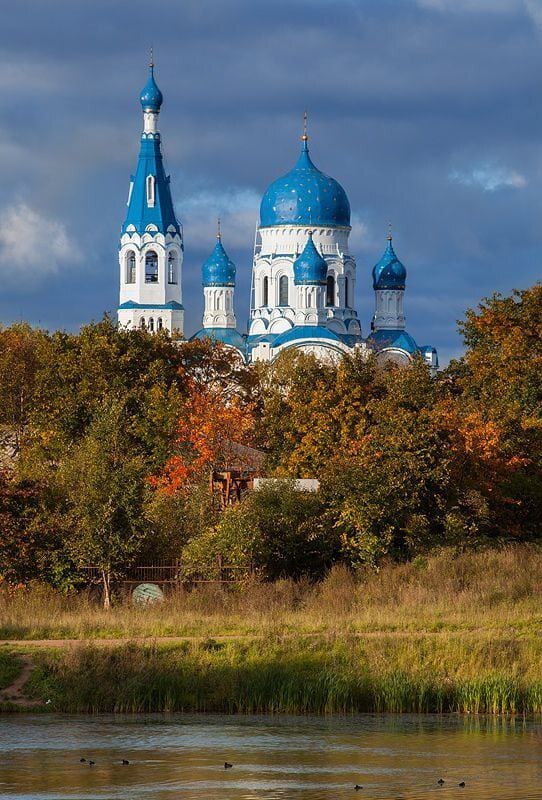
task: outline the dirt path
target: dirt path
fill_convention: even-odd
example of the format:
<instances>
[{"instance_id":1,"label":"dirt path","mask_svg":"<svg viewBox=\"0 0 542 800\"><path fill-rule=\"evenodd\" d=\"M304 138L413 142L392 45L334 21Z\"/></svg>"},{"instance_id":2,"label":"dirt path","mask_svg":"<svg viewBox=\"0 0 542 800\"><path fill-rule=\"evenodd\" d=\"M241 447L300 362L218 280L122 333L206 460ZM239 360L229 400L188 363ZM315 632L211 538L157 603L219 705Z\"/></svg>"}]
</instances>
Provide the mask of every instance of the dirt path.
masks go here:
<instances>
[{"instance_id":1,"label":"dirt path","mask_svg":"<svg viewBox=\"0 0 542 800\"><path fill-rule=\"evenodd\" d=\"M28 708L39 706L43 704L38 700L32 700L26 697L24 691L25 686L34 668L34 664L31 658L27 655L23 655L19 657L21 665L21 670L18 676L11 684L0 691L0 702L9 703L16 706Z\"/></svg>"},{"instance_id":2,"label":"dirt path","mask_svg":"<svg viewBox=\"0 0 542 800\"><path fill-rule=\"evenodd\" d=\"M111 647L125 645L129 643L141 645L179 645L186 642L204 642L210 640L219 642L256 640L265 638L268 634L246 633L248 634L211 634L203 636L190 635L180 636L131 636L127 635L111 638L92 637L82 638L43 639L0 639L0 647L20 651L27 651L33 648L45 648L58 649L88 645L96 647ZM400 638L453 637L460 637L477 636L481 634L488 635L495 633L506 634L505 630L500 631L487 628L448 631L444 630L436 631L414 630L387 631L383 630L363 631L347 635L362 639ZM280 638L289 639L326 637L324 632L308 632L306 633L289 633L279 634Z\"/></svg>"}]
</instances>

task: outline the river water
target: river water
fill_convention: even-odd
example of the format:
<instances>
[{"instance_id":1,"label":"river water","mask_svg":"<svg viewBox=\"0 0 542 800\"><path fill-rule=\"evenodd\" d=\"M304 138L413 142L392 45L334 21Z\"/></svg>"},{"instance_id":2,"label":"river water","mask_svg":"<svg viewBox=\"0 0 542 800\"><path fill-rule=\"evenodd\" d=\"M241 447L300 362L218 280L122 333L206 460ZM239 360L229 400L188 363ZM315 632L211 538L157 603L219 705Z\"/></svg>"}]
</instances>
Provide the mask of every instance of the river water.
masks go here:
<instances>
[{"instance_id":1,"label":"river water","mask_svg":"<svg viewBox=\"0 0 542 800\"><path fill-rule=\"evenodd\" d=\"M0 715L0 797L4 800L24 799L131 800L215 800L341 800L345 798L464 798L470 800L528 800L542 797L542 724L536 720L464 717L362 715L344 718L290 717L246 717L163 715L123 717L102 716L22 715ZM93 759L95 766L80 762L80 758ZM234 765L230 770L223 767L226 760Z\"/></svg>"}]
</instances>

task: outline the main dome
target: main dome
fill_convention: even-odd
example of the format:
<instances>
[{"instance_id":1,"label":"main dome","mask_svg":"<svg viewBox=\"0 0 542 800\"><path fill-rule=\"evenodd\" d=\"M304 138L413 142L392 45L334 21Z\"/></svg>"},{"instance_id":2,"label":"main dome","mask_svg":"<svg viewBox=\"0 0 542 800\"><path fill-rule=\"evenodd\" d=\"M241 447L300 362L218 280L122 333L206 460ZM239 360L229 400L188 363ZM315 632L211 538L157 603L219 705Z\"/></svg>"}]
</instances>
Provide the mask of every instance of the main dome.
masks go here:
<instances>
[{"instance_id":1,"label":"main dome","mask_svg":"<svg viewBox=\"0 0 542 800\"><path fill-rule=\"evenodd\" d=\"M274 181L268 188L262 198L260 209L260 227L271 227L279 225L303 225L333 227L350 227L350 205L345 191L337 181L321 172L314 164L309 155L307 142L305 137L300 156L295 166L290 172Z\"/></svg>"}]
</instances>

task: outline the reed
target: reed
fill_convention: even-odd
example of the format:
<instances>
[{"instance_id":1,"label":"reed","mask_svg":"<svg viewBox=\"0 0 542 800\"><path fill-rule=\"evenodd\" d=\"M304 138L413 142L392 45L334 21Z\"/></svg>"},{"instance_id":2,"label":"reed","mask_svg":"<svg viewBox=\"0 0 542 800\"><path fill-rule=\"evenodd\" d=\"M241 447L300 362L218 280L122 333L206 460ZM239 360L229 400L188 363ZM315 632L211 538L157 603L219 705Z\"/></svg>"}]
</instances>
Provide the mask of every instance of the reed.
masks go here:
<instances>
[{"instance_id":1,"label":"reed","mask_svg":"<svg viewBox=\"0 0 542 800\"><path fill-rule=\"evenodd\" d=\"M68 651L39 651L29 689L33 696L51 699L50 709L66 712L177 712L276 713L432 712L511 713L542 713L541 644L537 638L521 641L478 637L462 642L455 638L437 639L429 637L406 639L390 635L379 640L371 639L326 637L289 639L273 638L239 642L186 642L179 646L150 646L127 644L103 648L82 644Z\"/></svg>"}]
</instances>

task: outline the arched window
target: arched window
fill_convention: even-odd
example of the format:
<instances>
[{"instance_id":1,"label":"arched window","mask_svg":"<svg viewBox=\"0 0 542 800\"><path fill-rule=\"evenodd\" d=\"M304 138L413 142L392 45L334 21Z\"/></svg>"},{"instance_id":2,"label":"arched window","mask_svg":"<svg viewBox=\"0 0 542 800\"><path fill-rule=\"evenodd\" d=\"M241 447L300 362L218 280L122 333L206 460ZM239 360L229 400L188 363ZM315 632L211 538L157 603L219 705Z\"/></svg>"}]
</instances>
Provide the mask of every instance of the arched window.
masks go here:
<instances>
[{"instance_id":1,"label":"arched window","mask_svg":"<svg viewBox=\"0 0 542 800\"><path fill-rule=\"evenodd\" d=\"M131 284L136 283L136 257L134 251L129 251L126 255L126 283Z\"/></svg>"},{"instance_id":2,"label":"arched window","mask_svg":"<svg viewBox=\"0 0 542 800\"><path fill-rule=\"evenodd\" d=\"M163 328L163 322L162 318L158 318L157 323L157 328L158 330L162 330Z\"/></svg>"},{"instance_id":3,"label":"arched window","mask_svg":"<svg viewBox=\"0 0 542 800\"><path fill-rule=\"evenodd\" d=\"M344 284L345 290L345 307L350 308L350 304L351 300L350 295L350 281L348 277L349 276L345 276Z\"/></svg>"},{"instance_id":4,"label":"arched window","mask_svg":"<svg viewBox=\"0 0 542 800\"><path fill-rule=\"evenodd\" d=\"M326 291L326 306L335 306L335 281L333 275L329 275L327 278Z\"/></svg>"},{"instance_id":5,"label":"arched window","mask_svg":"<svg viewBox=\"0 0 542 800\"><path fill-rule=\"evenodd\" d=\"M145 256L145 283L158 283L158 257L156 251L148 251Z\"/></svg>"},{"instance_id":6,"label":"arched window","mask_svg":"<svg viewBox=\"0 0 542 800\"><path fill-rule=\"evenodd\" d=\"M288 278L285 274L279 278L279 306L288 306L288 293L289 295L288 286Z\"/></svg>"},{"instance_id":7,"label":"arched window","mask_svg":"<svg viewBox=\"0 0 542 800\"><path fill-rule=\"evenodd\" d=\"M151 318L149 320L149 330L150 332L154 332L154 320L155 319Z\"/></svg>"},{"instance_id":8,"label":"arched window","mask_svg":"<svg viewBox=\"0 0 542 800\"><path fill-rule=\"evenodd\" d=\"M268 306L269 296L269 280L266 275L263 280L262 293L262 306Z\"/></svg>"},{"instance_id":9,"label":"arched window","mask_svg":"<svg viewBox=\"0 0 542 800\"><path fill-rule=\"evenodd\" d=\"M147 205L150 207L154 207L155 203L155 177L152 175L148 175L146 179L146 183Z\"/></svg>"},{"instance_id":10,"label":"arched window","mask_svg":"<svg viewBox=\"0 0 542 800\"><path fill-rule=\"evenodd\" d=\"M168 255L168 284L177 284L177 260L175 251L170 251Z\"/></svg>"},{"instance_id":11,"label":"arched window","mask_svg":"<svg viewBox=\"0 0 542 800\"><path fill-rule=\"evenodd\" d=\"M139 325L140 329L144 330L146 327L146 325L144 317L141 317L140 320Z\"/></svg>"}]
</instances>

